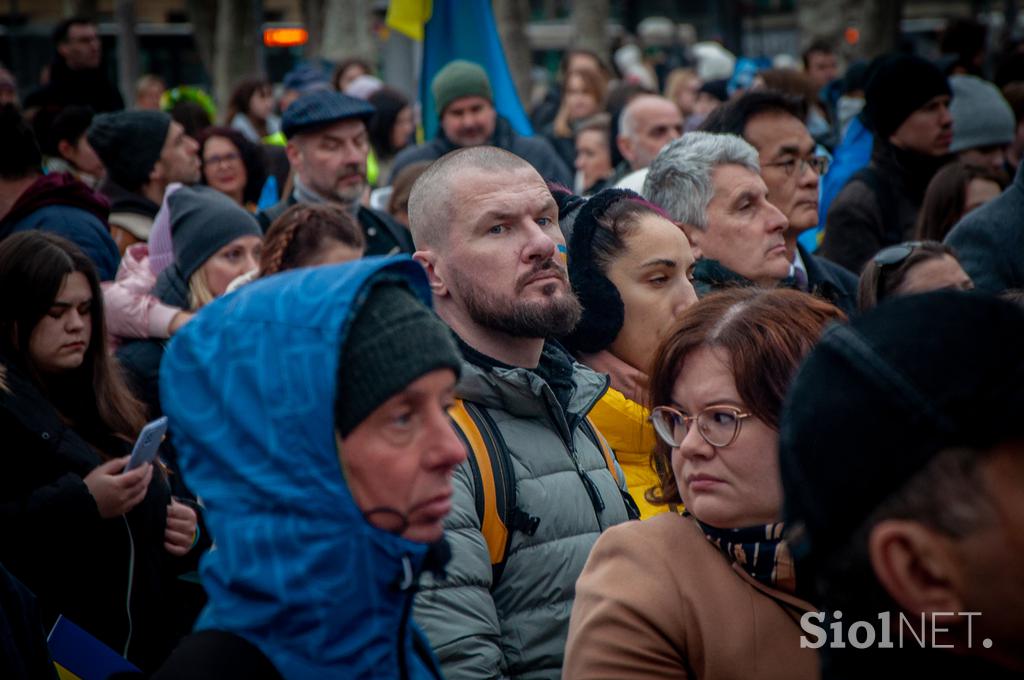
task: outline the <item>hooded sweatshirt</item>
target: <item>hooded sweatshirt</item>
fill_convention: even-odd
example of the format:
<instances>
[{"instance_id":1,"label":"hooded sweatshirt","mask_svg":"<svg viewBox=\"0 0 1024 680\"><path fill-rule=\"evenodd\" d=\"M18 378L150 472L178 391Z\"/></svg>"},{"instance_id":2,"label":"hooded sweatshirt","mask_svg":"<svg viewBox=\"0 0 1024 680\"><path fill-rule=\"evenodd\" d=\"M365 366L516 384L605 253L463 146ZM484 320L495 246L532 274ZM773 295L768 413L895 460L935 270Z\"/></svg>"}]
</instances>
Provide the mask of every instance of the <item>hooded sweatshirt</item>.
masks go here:
<instances>
[{"instance_id":1,"label":"hooded sweatshirt","mask_svg":"<svg viewBox=\"0 0 1024 680\"><path fill-rule=\"evenodd\" d=\"M440 674L429 648L409 616L416 584L428 548L372 526L357 507L341 470L335 441L334 400L359 399L359 395L337 394L338 358L352 322L378 273L400 278L428 306L432 298L422 269L408 257L371 258L341 265L295 270L259 280L211 303L170 342L160 371L161 397L184 475L206 504L206 522L217 542L200 567L209 600L195 630L228 631L258 648L285 678L440 678Z\"/></svg>"}]
</instances>

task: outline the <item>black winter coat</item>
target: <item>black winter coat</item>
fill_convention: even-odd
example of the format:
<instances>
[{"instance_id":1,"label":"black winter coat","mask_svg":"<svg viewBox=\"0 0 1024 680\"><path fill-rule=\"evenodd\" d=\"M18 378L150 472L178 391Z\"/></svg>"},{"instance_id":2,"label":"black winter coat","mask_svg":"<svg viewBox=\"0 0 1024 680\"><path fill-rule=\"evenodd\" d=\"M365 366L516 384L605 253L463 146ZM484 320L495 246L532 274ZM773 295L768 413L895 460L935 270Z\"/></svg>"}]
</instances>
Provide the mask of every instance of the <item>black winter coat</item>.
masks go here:
<instances>
[{"instance_id":1,"label":"black winter coat","mask_svg":"<svg viewBox=\"0 0 1024 680\"><path fill-rule=\"evenodd\" d=\"M172 557L163 546L170 491L163 474L155 474L144 500L124 516L104 520L83 478L103 461L95 449L63 421L54 407L25 375L0 356L0 451L3 458L3 473L0 477L0 522L5 534L0 544L0 562L37 596L44 626L49 629L60 613L144 670L156 667L176 643L179 618L168 595L176 589L176 574L194 567L194 561ZM116 439L103 447L112 457L126 454L131 447L125 442L120 450Z\"/></svg>"}]
</instances>

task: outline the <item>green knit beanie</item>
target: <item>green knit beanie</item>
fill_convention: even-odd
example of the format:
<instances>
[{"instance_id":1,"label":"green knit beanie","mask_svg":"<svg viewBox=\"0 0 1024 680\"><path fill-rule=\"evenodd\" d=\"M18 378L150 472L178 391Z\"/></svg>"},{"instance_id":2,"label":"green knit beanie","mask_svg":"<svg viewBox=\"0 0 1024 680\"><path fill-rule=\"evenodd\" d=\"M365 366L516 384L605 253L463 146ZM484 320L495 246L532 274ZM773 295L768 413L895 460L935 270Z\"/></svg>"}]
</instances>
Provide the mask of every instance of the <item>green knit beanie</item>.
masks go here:
<instances>
[{"instance_id":1,"label":"green knit beanie","mask_svg":"<svg viewBox=\"0 0 1024 680\"><path fill-rule=\"evenodd\" d=\"M470 96L480 96L492 103L493 99L492 91L486 71L480 65L464 60L456 60L449 63L435 75L431 87L438 116L442 115L446 107L453 101L459 98Z\"/></svg>"},{"instance_id":2,"label":"green knit beanie","mask_svg":"<svg viewBox=\"0 0 1024 680\"><path fill-rule=\"evenodd\" d=\"M384 281L378 281L356 314L341 352L337 403L335 407L335 424L342 437L346 436L380 405L426 373L439 368L450 368L458 376L461 369L461 357L448 327L401 282L385 277Z\"/></svg>"}]
</instances>

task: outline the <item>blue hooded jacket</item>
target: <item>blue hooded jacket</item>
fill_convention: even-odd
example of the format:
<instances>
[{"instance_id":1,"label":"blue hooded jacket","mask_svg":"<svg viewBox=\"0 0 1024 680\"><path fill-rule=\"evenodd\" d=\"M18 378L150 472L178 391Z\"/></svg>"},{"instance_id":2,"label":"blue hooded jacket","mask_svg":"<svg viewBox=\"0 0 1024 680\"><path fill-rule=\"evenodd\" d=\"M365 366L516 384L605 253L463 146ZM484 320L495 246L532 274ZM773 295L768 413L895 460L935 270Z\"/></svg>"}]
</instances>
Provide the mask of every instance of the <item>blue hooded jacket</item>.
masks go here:
<instances>
[{"instance_id":1,"label":"blue hooded jacket","mask_svg":"<svg viewBox=\"0 0 1024 680\"><path fill-rule=\"evenodd\" d=\"M409 616L416 582L428 548L371 526L356 506L343 476L335 443L334 400L360 397L336 394L340 350L359 307L377 279L402 280L429 307L432 298L421 266L404 257L375 257L340 265L290 271L254 282L209 304L171 340L160 369L161 397L185 478L204 503L206 521L216 545L202 560L201 577L210 599L195 628L221 630L240 635L261 650L285 678L432 678L441 676L427 643Z\"/></svg>"}]
</instances>

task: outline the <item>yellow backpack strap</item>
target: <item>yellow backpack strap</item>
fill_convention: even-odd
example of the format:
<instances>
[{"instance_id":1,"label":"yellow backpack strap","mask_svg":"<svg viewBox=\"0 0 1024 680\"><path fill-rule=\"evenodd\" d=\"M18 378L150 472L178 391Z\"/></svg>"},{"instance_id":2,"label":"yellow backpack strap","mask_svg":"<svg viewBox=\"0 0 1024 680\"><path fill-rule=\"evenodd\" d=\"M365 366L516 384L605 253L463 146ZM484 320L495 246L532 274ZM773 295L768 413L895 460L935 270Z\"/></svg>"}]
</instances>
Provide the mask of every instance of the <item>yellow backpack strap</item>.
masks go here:
<instances>
[{"instance_id":1,"label":"yellow backpack strap","mask_svg":"<svg viewBox=\"0 0 1024 680\"><path fill-rule=\"evenodd\" d=\"M470 463L476 478L478 490L477 509L481 524L481 531L487 544L491 565L499 564L504 561L509 533L498 512L495 477L490 452L479 427L467 409L463 400L457 399L453 407L449 409L449 414L468 447L471 458Z\"/></svg>"},{"instance_id":2,"label":"yellow backpack strap","mask_svg":"<svg viewBox=\"0 0 1024 680\"><path fill-rule=\"evenodd\" d=\"M588 415L585 420L589 430L588 434L602 452L607 466L617 484L621 486L622 482L614 455L610 448L593 423Z\"/></svg>"}]
</instances>

